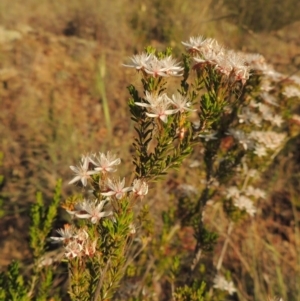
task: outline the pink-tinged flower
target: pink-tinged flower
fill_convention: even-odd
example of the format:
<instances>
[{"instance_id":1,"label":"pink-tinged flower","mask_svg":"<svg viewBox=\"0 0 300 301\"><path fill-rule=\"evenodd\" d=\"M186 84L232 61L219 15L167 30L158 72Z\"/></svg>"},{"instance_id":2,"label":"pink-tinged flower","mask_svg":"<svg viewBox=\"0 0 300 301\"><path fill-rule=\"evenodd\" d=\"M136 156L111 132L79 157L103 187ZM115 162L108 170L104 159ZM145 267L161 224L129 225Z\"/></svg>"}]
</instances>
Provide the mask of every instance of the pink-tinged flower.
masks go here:
<instances>
[{"instance_id":1,"label":"pink-tinged flower","mask_svg":"<svg viewBox=\"0 0 300 301\"><path fill-rule=\"evenodd\" d=\"M90 257L94 255L96 251L97 239L92 242L89 239L86 243L84 247L84 253L85 255Z\"/></svg>"},{"instance_id":2,"label":"pink-tinged flower","mask_svg":"<svg viewBox=\"0 0 300 301\"><path fill-rule=\"evenodd\" d=\"M244 84L249 78L249 66L246 65L242 56L237 53L233 51L228 51L226 54L227 63L229 63L231 71L229 75L229 79L230 78L232 82L239 81L240 81Z\"/></svg>"},{"instance_id":3,"label":"pink-tinged flower","mask_svg":"<svg viewBox=\"0 0 300 301\"><path fill-rule=\"evenodd\" d=\"M235 81L241 81L243 85L244 84L245 84L247 80L248 80L250 75L249 72L249 68L246 66L234 66L231 75L230 73L230 78L234 80Z\"/></svg>"},{"instance_id":4,"label":"pink-tinged flower","mask_svg":"<svg viewBox=\"0 0 300 301\"><path fill-rule=\"evenodd\" d=\"M168 109L169 105L168 103L163 102L158 105L149 109L152 111L146 113L147 116L150 117L154 118L158 118L164 122L165 123L167 123L168 119L168 115L171 115L175 113L177 111Z\"/></svg>"},{"instance_id":5,"label":"pink-tinged flower","mask_svg":"<svg viewBox=\"0 0 300 301\"><path fill-rule=\"evenodd\" d=\"M170 100L165 93L157 96L154 94L149 93L151 92L146 91L146 95L145 99L148 103L135 102L136 105L148 108L149 112L146 113L147 116L160 119L164 122L166 123L168 117L166 116L176 113L176 110L169 109L170 104Z\"/></svg>"},{"instance_id":6,"label":"pink-tinged flower","mask_svg":"<svg viewBox=\"0 0 300 301\"><path fill-rule=\"evenodd\" d=\"M219 44L214 39L208 38L207 39L202 36L197 36L199 37L190 37L189 41L187 42L182 42L182 44L186 47L187 51L192 53L197 52L201 52L209 50L211 50Z\"/></svg>"},{"instance_id":7,"label":"pink-tinged flower","mask_svg":"<svg viewBox=\"0 0 300 301\"><path fill-rule=\"evenodd\" d=\"M94 168L96 172L97 171L104 173L110 172L114 172L116 171L116 167L115 166L120 164L121 162L120 158L116 158L116 156L111 154L110 152L107 152L107 154L101 153L100 152L98 156L94 155L91 159L91 161L96 167Z\"/></svg>"},{"instance_id":8,"label":"pink-tinged flower","mask_svg":"<svg viewBox=\"0 0 300 301\"><path fill-rule=\"evenodd\" d=\"M166 69L165 70L165 74L167 75L174 76L181 76L184 69L184 68L180 66L180 65L176 60L171 57L173 56L169 56L164 58L160 61L162 68Z\"/></svg>"},{"instance_id":9,"label":"pink-tinged flower","mask_svg":"<svg viewBox=\"0 0 300 301\"><path fill-rule=\"evenodd\" d=\"M123 66L128 67L135 68L138 70L142 70L146 69L149 65L149 63L156 57L152 54L142 53L143 54L139 54L135 55L131 58L132 64L123 64Z\"/></svg>"},{"instance_id":10,"label":"pink-tinged flower","mask_svg":"<svg viewBox=\"0 0 300 301\"><path fill-rule=\"evenodd\" d=\"M135 195L138 196L142 197L146 195L148 192L148 184L146 182L139 179L135 179L133 182L132 190Z\"/></svg>"},{"instance_id":11,"label":"pink-tinged flower","mask_svg":"<svg viewBox=\"0 0 300 301\"><path fill-rule=\"evenodd\" d=\"M76 238L76 229L72 226L68 224L65 224L63 228L56 230L57 233L61 235L61 237L50 237L50 239L54 240L56 242L61 242L59 241L65 242L70 240L71 239Z\"/></svg>"},{"instance_id":12,"label":"pink-tinged flower","mask_svg":"<svg viewBox=\"0 0 300 301\"><path fill-rule=\"evenodd\" d=\"M113 214L113 212L111 211L103 211L103 208L106 203L106 201L100 201L98 204L98 201L83 200L83 202L76 205L76 209L75 213L74 213L77 218L90 219L93 224L96 224L101 218L109 216Z\"/></svg>"},{"instance_id":13,"label":"pink-tinged flower","mask_svg":"<svg viewBox=\"0 0 300 301\"><path fill-rule=\"evenodd\" d=\"M109 191L107 192L101 193L102 195L107 196L115 196L118 200L122 198L126 192L132 190L132 187L125 187L124 189L125 183L125 179L124 177L122 181L112 180L108 178L107 181L107 187Z\"/></svg>"},{"instance_id":14,"label":"pink-tinged flower","mask_svg":"<svg viewBox=\"0 0 300 301\"><path fill-rule=\"evenodd\" d=\"M67 184L71 184L81 181L82 185L85 186L87 185L87 182L91 175L98 173L97 171L89 170L89 164L91 161L89 156L83 156L81 160L81 162L79 166L70 166L70 168L75 174L76 176Z\"/></svg>"},{"instance_id":15,"label":"pink-tinged flower","mask_svg":"<svg viewBox=\"0 0 300 301\"><path fill-rule=\"evenodd\" d=\"M268 69L268 66L265 59L262 55L258 54L249 53L247 54L243 53L240 55L242 55L245 61L245 64L249 66L252 70L264 71Z\"/></svg>"},{"instance_id":16,"label":"pink-tinged flower","mask_svg":"<svg viewBox=\"0 0 300 301\"><path fill-rule=\"evenodd\" d=\"M67 259L72 259L76 257L80 257L83 249L83 246L76 241L74 240L75 241L70 241L65 247L65 255Z\"/></svg>"},{"instance_id":17,"label":"pink-tinged flower","mask_svg":"<svg viewBox=\"0 0 300 301\"><path fill-rule=\"evenodd\" d=\"M199 52L201 48L204 43L205 39L203 36L200 36L196 37L190 37L189 41L185 42L180 42L186 47L187 51L192 52L196 51Z\"/></svg>"},{"instance_id":18,"label":"pink-tinged flower","mask_svg":"<svg viewBox=\"0 0 300 301\"><path fill-rule=\"evenodd\" d=\"M145 72L150 75L154 77L166 77L169 75L166 73L167 69L163 64L161 60L159 60L155 57L154 57L145 68Z\"/></svg>"},{"instance_id":19,"label":"pink-tinged flower","mask_svg":"<svg viewBox=\"0 0 300 301\"><path fill-rule=\"evenodd\" d=\"M191 103L188 99L188 98L178 93L175 96L173 93L172 98L171 100L170 98L170 102L174 107L175 105L175 111L178 112L182 113L185 111L196 111L195 109L191 109Z\"/></svg>"},{"instance_id":20,"label":"pink-tinged flower","mask_svg":"<svg viewBox=\"0 0 300 301\"><path fill-rule=\"evenodd\" d=\"M131 58L132 64L123 64L123 66L135 68L139 71L139 70L143 70L148 74L154 77L180 76L184 68L180 66L178 62L170 56L160 59L159 59L153 54L142 53L142 54L135 55Z\"/></svg>"},{"instance_id":21,"label":"pink-tinged flower","mask_svg":"<svg viewBox=\"0 0 300 301\"><path fill-rule=\"evenodd\" d=\"M203 51L201 54L201 56L195 56L194 59L195 63L196 61L196 66L193 67L195 68L199 63L200 65L205 64L209 64L214 66L218 69L222 69L220 70L226 69L223 65L221 68L222 63L224 60L224 54L223 50L215 51L211 49L206 49L204 53Z\"/></svg>"},{"instance_id":22,"label":"pink-tinged flower","mask_svg":"<svg viewBox=\"0 0 300 301\"><path fill-rule=\"evenodd\" d=\"M147 91L146 90L145 97L146 102L135 102L136 105L148 108L154 107L159 105L160 103L165 102L169 102L169 98L167 97L166 93L161 94L157 95L155 93L151 93Z\"/></svg>"},{"instance_id":23,"label":"pink-tinged flower","mask_svg":"<svg viewBox=\"0 0 300 301\"><path fill-rule=\"evenodd\" d=\"M89 238L89 236L87 232L83 228L79 228L77 232L76 239L77 243L82 245L83 246L84 246L86 242Z\"/></svg>"}]
</instances>

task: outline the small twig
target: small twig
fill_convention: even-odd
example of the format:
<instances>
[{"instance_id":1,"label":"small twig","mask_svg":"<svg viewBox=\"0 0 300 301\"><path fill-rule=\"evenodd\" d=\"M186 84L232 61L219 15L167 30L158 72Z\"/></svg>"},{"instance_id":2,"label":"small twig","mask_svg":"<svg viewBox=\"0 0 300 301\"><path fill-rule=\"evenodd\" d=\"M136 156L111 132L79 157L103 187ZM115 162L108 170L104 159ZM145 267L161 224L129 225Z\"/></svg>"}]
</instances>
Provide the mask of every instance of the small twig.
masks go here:
<instances>
[{"instance_id":1,"label":"small twig","mask_svg":"<svg viewBox=\"0 0 300 301\"><path fill-rule=\"evenodd\" d=\"M224 259L225 253L226 252L230 237L231 231L232 233L234 223L231 220L228 227L228 229L226 239L223 246L220 257L219 258L216 268L218 272L221 269L223 260Z\"/></svg>"},{"instance_id":2,"label":"small twig","mask_svg":"<svg viewBox=\"0 0 300 301\"><path fill-rule=\"evenodd\" d=\"M99 279L95 293L93 298L92 301L97 301L98 297L99 297L100 293L103 283L104 277L107 271L110 264L110 259L109 259L103 271L101 272L100 270L100 274Z\"/></svg>"},{"instance_id":3,"label":"small twig","mask_svg":"<svg viewBox=\"0 0 300 301\"><path fill-rule=\"evenodd\" d=\"M203 249L199 249L194 258L191 266L191 271L195 271L194 270L201 258L202 250Z\"/></svg>"}]
</instances>

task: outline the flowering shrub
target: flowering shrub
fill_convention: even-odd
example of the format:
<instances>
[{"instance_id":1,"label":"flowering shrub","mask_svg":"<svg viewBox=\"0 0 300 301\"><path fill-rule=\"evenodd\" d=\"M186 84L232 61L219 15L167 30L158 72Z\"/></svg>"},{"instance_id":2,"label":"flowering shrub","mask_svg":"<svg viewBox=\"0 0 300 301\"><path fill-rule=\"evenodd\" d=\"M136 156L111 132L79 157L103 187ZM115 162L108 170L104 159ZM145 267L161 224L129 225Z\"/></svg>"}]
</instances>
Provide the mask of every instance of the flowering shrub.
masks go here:
<instances>
[{"instance_id":1,"label":"flowering shrub","mask_svg":"<svg viewBox=\"0 0 300 301\"><path fill-rule=\"evenodd\" d=\"M230 234L243 218L254 218L257 213L256 201L266 199L266 192L255 186L260 177L289 138L289 120L299 120L293 115L292 106L283 106L283 102L288 102L299 96L299 78L292 77L286 82L285 76L274 71L260 55L239 53L222 47L213 39L206 39L200 36L182 43L186 49L181 62L173 58L171 48L161 53L149 46L142 54L134 55L125 66L135 69L141 78L142 87L128 86L130 97L128 104L136 135L133 142L134 152L132 159L134 170L131 178L119 178L115 176L122 163L112 152L83 154L78 166L69 166L75 176L68 182L80 188L80 192L63 201L62 206L70 216L70 222L57 231L57 236L51 236L52 242L63 245L63 261L67 263L69 276L69 286L68 293L71 300L220 300L238 293L229 272L222 266ZM19 281L17 286L11 280L18 270L18 266L13 264L7 274L2 274L1 293L7 300L17 300L9 288L20 289L23 301L36 297L44 301L51 290L53 261L45 261L45 244L39 244L50 232L56 213L59 197L57 192L52 207L44 213L41 200L32 210L31 244L35 256L34 277L29 289ZM154 235L152 218L147 205L148 191L155 187L155 182L162 179L170 169L179 169L189 155L195 159L190 169L198 169L199 186L180 185L174 189L174 206L164 214L161 234ZM211 207L221 205L229 220L228 234L216 264L211 265L210 260L218 235L210 227L206 212ZM187 250L180 252L180 229L192 229L194 239ZM161 292L153 287L157 278L167 289ZM39 282L43 283L42 289L37 288ZM44 275L40 280L36 275Z\"/></svg>"}]
</instances>

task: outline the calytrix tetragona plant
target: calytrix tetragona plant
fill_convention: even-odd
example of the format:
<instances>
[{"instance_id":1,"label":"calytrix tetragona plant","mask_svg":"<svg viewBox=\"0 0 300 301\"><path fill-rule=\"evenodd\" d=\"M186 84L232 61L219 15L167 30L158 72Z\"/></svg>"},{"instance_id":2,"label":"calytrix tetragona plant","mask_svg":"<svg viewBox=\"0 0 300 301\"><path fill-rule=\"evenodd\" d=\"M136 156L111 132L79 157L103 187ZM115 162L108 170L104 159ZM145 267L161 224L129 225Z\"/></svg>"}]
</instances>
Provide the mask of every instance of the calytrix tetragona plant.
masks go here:
<instances>
[{"instance_id":1,"label":"calytrix tetragona plant","mask_svg":"<svg viewBox=\"0 0 300 301\"><path fill-rule=\"evenodd\" d=\"M254 186L260 173L265 170L286 140L286 134L281 127L290 112L282 112L277 96L288 92L278 91L282 77L268 66L261 55L245 54L226 49L213 40L199 36L182 43L186 49L181 61L173 58L171 48L161 53L149 46L142 54L135 54L125 66L136 69L141 78L141 87L129 86L130 99L128 103L136 135L133 142L135 153L132 159L134 166L133 181L115 176L122 160L112 153L92 153L83 155L78 166L69 166L75 175L69 183L82 186L82 192L65 200L63 206L70 215L71 222L57 231L59 236L51 237L54 242L62 243L69 272L69 295L72 300L110 300L114 297L121 300L158 300L151 288L152 280L148 277L150 268L155 277L165 275L171 289L165 299L180 300L223 300L225 294L234 295L236 290L229 274L224 272L222 265L228 243L226 239L213 271L208 272L199 266L204 255L212 251L218 236L211 228L205 214L208 207L220 203L229 219L228 237L240 220L248 215L252 218L256 213L255 201L266 198L266 192ZM147 196L150 183L162 178L170 169L179 168L190 154L195 159L194 166L198 166L198 187L180 185L174 193L178 203L172 207L174 214L168 213L164 217L162 234L154 236L147 207ZM161 252L175 238L174 233L187 226L192 227L195 240L192 251L166 259ZM116 295L122 279L128 280L135 277L145 279L126 297L125 291ZM150 261L147 248L154 249L160 257ZM165 268L158 273L154 261Z\"/></svg>"}]
</instances>

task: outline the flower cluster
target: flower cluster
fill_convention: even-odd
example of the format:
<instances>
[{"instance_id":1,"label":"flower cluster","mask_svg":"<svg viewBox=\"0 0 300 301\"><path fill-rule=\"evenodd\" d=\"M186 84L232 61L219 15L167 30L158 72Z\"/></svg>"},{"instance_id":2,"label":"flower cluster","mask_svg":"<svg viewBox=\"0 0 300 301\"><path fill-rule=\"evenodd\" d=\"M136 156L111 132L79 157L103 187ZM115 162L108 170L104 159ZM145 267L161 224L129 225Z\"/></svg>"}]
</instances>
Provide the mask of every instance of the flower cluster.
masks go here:
<instances>
[{"instance_id":1,"label":"flower cluster","mask_svg":"<svg viewBox=\"0 0 300 301\"><path fill-rule=\"evenodd\" d=\"M280 132L284 120L281 113L280 100L274 92L274 82L282 80L284 75L277 73L267 64L263 56L256 54L245 54L226 49L218 44L215 40L192 36L187 42L182 42L189 54L184 57L183 66L171 56L169 50L164 53L159 53L149 47L147 52L133 56L130 63L123 66L136 69L142 77L143 97L133 85L128 88L131 95L129 105L137 136L133 144L136 152L133 158L137 177L127 186L125 178L112 177L122 160L112 153L97 153L83 155L78 166L69 166L75 175L69 184L81 183L84 188L91 188L87 193L74 199L65 207L74 222L73 226L67 225L62 229L56 230L60 237L50 237L54 241L63 243L66 258L71 260L77 257L93 260L99 258L99 262L92 262L106 272L101 277L111 279L124 262L120 258L126 255L126 248L132 235L136 234L135 222L139 220L132 209L135 201L144 197L148 192L148 183L143 179L154 179L158 176L166 174L167 169L179 166L188 155L192 153L192 148L197 142L201 143L201 150L194 161L193 166L199 166L201 155L205 166L201 172L204 177L197 182L205 189L199 198L198 188L187 184L178 185L176 195L185 201L178 203L186 209L191 220L202 221L199 225L193 225L197 241L195 253L201 255L201 248L215 244L214 239L203 241L203 233L198 233L207 219L206 210L217 200L219 188L226 185L225 198L229 208L228 213L246 213L252 217L256 214L255 200L267 198L263 190L252 187L254 176L253 165L258 169L256 162L279 149L286 139L286 134ZM222 275L217 275L213 281L214 288L226 291L231 295L236 291L232 281L227 281ZM168 94L167 85L168 78L181 76L185 73L176 93ZM295 79L293 89L281 89L280 96L293 98L297 93ZM115 260L110 278L105 275L111 268L107 260ZM193 107L198 99L200 106L198 113ZM234 221L231 221L227 234L230 235ZM245 176L245 182L241 183L241 175ZM220 271L221 261L216 270ZM245 214L235 214L239 218ZM193 205L188 204L193 198ZM190 208L202 208L196 210Z\"/></svg>"},{"instance_id":2,"label":"flower cluster","mask_svg":"<svg viewBox=\"0 0 300 301\"><path fill-rule=\"evenodd\" d=\"M199 118L190 124L193 131L193 139L202 142L201 151L190 167L196 167L201 166L199 157L203 158L207 168L205 180L200 181L207 191L207 199L202 200L200 220L205 224L204 216L207 205L214 203L219 187L226 185L225 199L229 200L230 208L236 207L235 212L242 211L253 217L256 213L255 200L266 198L266 193L262 190L249 185L248 181L252 177L251 184L255 177L252 168L245 175L245 181L242 185L240 174L242 168L249 163L251 167L255 167L258 174L267 164L269 160L263 160L280 149L286 140L287 136L282 130L287 114L283 114L281 100L285 98L292 98L298 96L297 78L288 80L294 84L288 88L282 88L281 83L286 77L272 69L261 54L246 54L226 49L218 44L216 40L200 36L191 38L187 41L182 43L189 54L184 56L184 68L170 56L162 58L152 53L142 53L131 58L132 63L123 66L135 68L143 75L144 96L141 98L131 94L134 105L146 109L137 111L151 118L156 118L164 123L176 122L177 118L169 117L175 114L186 114L193 111L192 105L196 104L198 98L200 102L200 109L197 113ZM167 90L167 77L171 75L181 75L185 71L181 86L177 89L178 93L168 97ZM223 276L218 275L214 281L214 288L228 291L231 295L236 291L232 282L227 281ZM181 185L177 190L177 197L189 197L198 192L191 186ZM166 127L161 127L160 135L167 133ZM300 123L298 115L293 115L293 120ZM139 185L137 186L142 192L146 189ZM243 217L238 214L230 217ZM110 192L104 195L109 196L114 193ZM237 186L230 186L233 182ZM144 130L141 135L148 132ZM123 192L119 189L121 197ZM228 175L222 175L228 171ZM136 193L133 187L131 191ZM189 119L184 117L184 121ZM241 148L237 147L240 143Z\"/></svg>"},{"instance_id":3,"label":"flower cluster","mask_svg":"<svg viewBox=\"0 0 300 301\"><path fill-rule=\"evenodd\" d=\"M284 96L286 96L288 98L300 98L300 88L296 86L286 86L283 92Z\"/></svg>"},{"instance_id":4,"label":"flower cluster","mask_svg":"<svg viewBox=\"0 0 300 301\"><path fill-rule=\"evenodd\" d=\"M177 61L170 56L165 57L160 59L153 54L142 53L135 55L131 58L132 64L123 64L123 66L128 67L134 68L139 71L141 71L155 78L158 77L181 76L183 69Z\"/></svg>"},{"instance_id":5,"label":"flower cluster","mask_svg":"<svg viewBox=\"0 0 300 301\"><path fill-rule=\"evenodd\" d=\"M263 198L263 200L266 196L266 193L262 190L258 188L254 188L253 186L249 186L244 190L241 191L238 187L234 186L231 186L226 189L226 199L230 199L233 201L233 205L243 211L246 211L252 218L256 212L256 209L250 197L252 197L255 199Z\"/></svg>"},{"instance_id":6,"label":"flower cluster","mask_svg":"<svg viewBox=\"0 0 300 301\"><path fill-rule=\"evenodd\" d=\"M245 150L252 150L258 157L262 157L267 155L269 150L275 150L279 148L283 143L286 137L286 133L279 133L272 131L253 131L248 134L242 130L234 129L229 129L227 134L232 136L242 145Z\"/></svg>"},{"instance_id":7,"label":"flower cluster","mask_svg":"<svg viewBox=\"0 0 300 301\"><path fill-rule=\"evenodd\" d=\"M261 54L245 53L241 52L243 53L239 53L244 59L246 65L248 65L251 70L255 70L263 72L261 73L268 72L269 69L273 70L271 66L267 64L266 60L265 59Z\"/></svg>"},{"instance_id":8,"label":"flower cluster","mask_svg":"<svg viewBox=\"0 0 300 301\"><path fill-rule=\"evenodd\" d=\"M106 155L103 153L88 155L82 155L81 162L79 166L70 166L70 169L75 173L75 177L68 184L73 184L81 180L82 186L87 186L88 180L90 180L92 175L98 174L102 173L103 174L116 171L116 167L115 166L120 164L121 160L108 152ZM91 165L94 167L91 169Z\"/></svg>"},{"instance_id":9,"label":"flower cluster","mask_svg":"<svg viewBox=\"0 0 300 301\"><path fill-rule=\"evenodd\" d=\"M76 227L66 224L63 229L58 229L57 232L62 236L58 237L51 237L52 240L58 242L63 242L65 250L65 257L68 259L74 259L75 257L92 256L95 254L96 250L97 239L92 240L86 230L82 228L77 229Z\"/></svg>"},{"instance_id":10,"label":"flower cluster","mask_svg":"<svg viewBox=\"0 0 300 301\"><path fill-rule=\"evenodd\" d=\"M145 114L149 117L158 118L166 123L168 119L168 115L179 113L177 112L182 113L186 111L196 111L190 108L191 104L188 98L178 93L169 98L166 93L158 95L146 91L145 96L145 102L136 102L135 104L142 107L146 107L149 111Z\"/></svg>"},{"instance_id":11,"label":"flower cluster","mask_svg":"<svg viewBox=\"0 0 300 301\"><path fill-rule=\"evenodd\" d=\"M108 151L106 155L100 152L99 154L83 155L79 166L70 166L70 169L75 173L75 177L68 184L73 184L77 182L81 181L83 186L87 186L88 181L93 181L93 175L104 175L105 181L105 191L102 191L101 194L108 197L115 196L119 201L128 191L134 190L135 194L142 196L146 195L148 191L148 184L140 179L135 179L133 182L133 187L125 187L125 178L122 180L118 180L107 177L107 173L111 173L116 171L116 166L120 164L121 162L120 158L117 158ZM91 201L85 201L79 206L83 206L89 208L91 211ZM103 208L103 204L101 201L93 210L96 208Z\"/></svg>"},{"instance_id":12,"label":"flower cluster","mask_svg":"<svg viewBox=\"0 0 300 301\"><path fill-rule=\"evenodd\" d=\"M282 117L278 114L274 114L269 106L265 104L261 103L255 103L253 100L250 104L251 108L255 109L256 108L261 117L261 120L267 121L271 123L273 125L279 127L282 125L283 121ZM279 106L278 105L273 97L265 92L259 96L263 99L268 103L275 106Z\"/></svg>"},{"instance_id":13,"label":"flower cluster","mask_svg":"<svg viewBox=\"0 0 300 301\"><path fill-rule=\"evenodd\" d=\"M98 154L83 155L79 166L70 166L70 169L75 173L75 177L68 184L76 183L80 181L85 188L90 182L93 188L100 192L98 198L84 198L77 200L75 204L65 206L67 212L74 218L87 220L85 226L94 225L99 225L103 218L108 218L115 222L115 207L111 202L120 202L126 196L133 198L143 198L148 192L148 184L141 179L134 179L132 186L125 188L125 178L117 180L108 176L108 174L116 171L116 166L120 164L121 160L109 152L105 154L101 152ZM96 233L92 240L85 228L76 228L75 226L65 225L64 229L57 230L61 237L51 237L52 241L63 242L66 258L71 259L78 257L94 255L97 250L97 242L99 238ZM130 233L134 233L134 226L131 224ZM95 180L100 176L101 180L97 181ZM132 191L131 195L127 194Z\"/></svg>"},{"instance_id":14,"label":"flower cluster","mask_svg":"<svg viewBox=\"0 0 300 301\"><path fill-rule=\"evenodd\" d=\"M266 197L266 193L260 189L258 188L254 188L254 187L250 185L245 189L241 191L238 187L234 186L231 186L226 189L226 199L230 199L233 201L233 205L241 210L247 212L252 218L256 212L256 209L250 197L252 197L257 200L257 199Z\"/></svg>"},{"instance_id":15,"label":"flower cluster","mask_svg":"<svg viewBox=\"0 0 300 301\"><path fill-rule=\"evenodd\" d=\"M206 39L201 36L196 37L192 37L186 42L181 42L186 48L188 52L192 54L195 63L194 68L201 67L204 65L212 65L215 69L228 78L230 82L235 82L240 81L244 84L249 77L249 66L245 62L244 58L238 53L231 50L226 50L224 47L220 46L216 40L210 38Z\"/></svg>"},{"instance_id":16,"label":"flower cluster","mask_svg":"<svg viewBox=\"0 0 300 301\"><path fill-rule=\"evenodd\" d=\"M279 148L282 144L286 137L286 133L279 133L272 131L254 131L250 133L250 139L253 139L256 143L257 146L261 147L265 147L266 149L275 150Z\"/></svg>"}]
</instances>

